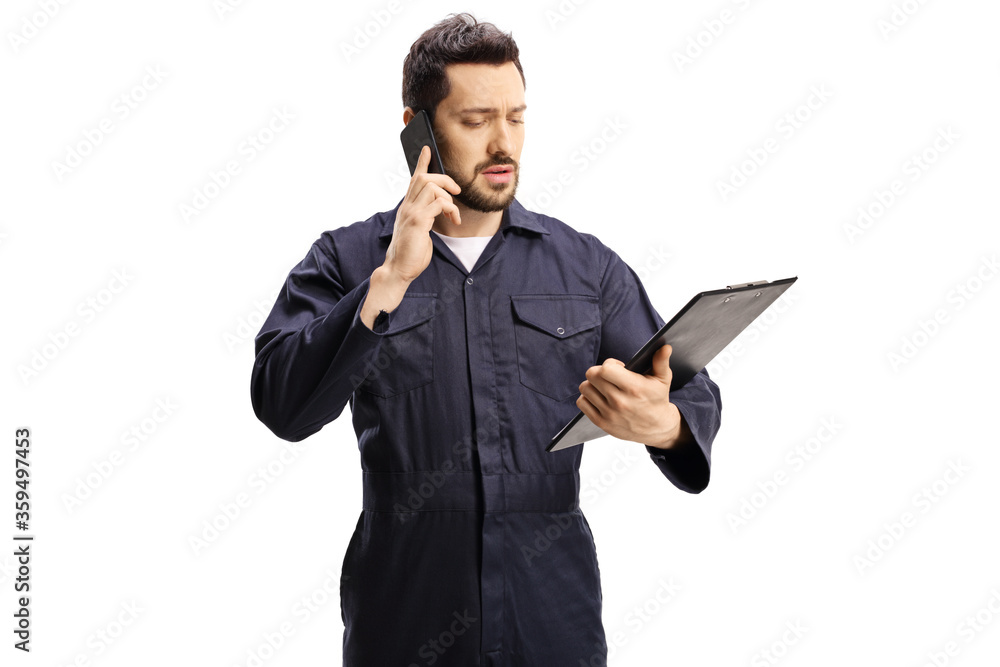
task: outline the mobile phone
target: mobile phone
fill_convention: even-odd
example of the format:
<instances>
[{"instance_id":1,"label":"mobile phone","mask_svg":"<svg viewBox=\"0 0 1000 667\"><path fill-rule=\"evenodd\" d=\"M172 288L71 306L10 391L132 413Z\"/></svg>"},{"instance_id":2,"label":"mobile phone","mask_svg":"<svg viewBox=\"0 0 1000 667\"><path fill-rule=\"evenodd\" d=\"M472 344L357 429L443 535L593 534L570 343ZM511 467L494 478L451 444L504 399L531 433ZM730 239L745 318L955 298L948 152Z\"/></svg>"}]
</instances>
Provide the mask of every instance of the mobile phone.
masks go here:
<instances>
[{"instance_id":1,"label":"mobile phone","mask_svg":"<svg viewBox=\"0 0 1000 667\"><path fill-rule=\"evenodd\" d=\"M430 145L431 157L427 172L432 173L443 174L442 162L434 136L430 117L425 110L420 110L401 131L400 137L411 175L415 172L416 165L424 145Z\"/></svg>"}]
</instances>

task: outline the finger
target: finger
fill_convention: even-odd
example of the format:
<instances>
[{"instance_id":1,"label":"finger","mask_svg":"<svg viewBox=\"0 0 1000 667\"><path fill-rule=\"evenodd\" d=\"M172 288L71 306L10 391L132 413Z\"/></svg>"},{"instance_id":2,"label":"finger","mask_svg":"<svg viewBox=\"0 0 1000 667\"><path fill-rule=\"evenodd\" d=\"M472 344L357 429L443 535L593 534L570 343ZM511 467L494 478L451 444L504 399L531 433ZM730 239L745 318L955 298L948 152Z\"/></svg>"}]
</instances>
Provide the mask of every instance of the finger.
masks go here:
<instances>
[{"instance_id":1,"label":"finger","mask_svg":"<svg viewBox=\"0 0 1000 667\"><path fill-rule=\"evenodd\" d=\"M428 181L436 183L453 194L458 194L461 192L461 188L453 178L445 174L426 174L425 177Z\"/></svg>"},{"instance_id":2,"label":"finger","mask_svg":"<svg viewBox=\"0 0 1000 667\"><path fill-rule=\"evenodd\" d=\"M410 182L407 195L411 201L429 201L428 199L420 200L420 196L423 195L428 185L432 185L436 186L435 197L442 193L456 195L460 193L461 189L455 181L449 176L442 174L425 174L414 174Z\"/></svg>"},{"instance_id":3,"label":"finger","mask_svg":"<svg viewBox=\"0 0 1000 667\"><path fill-rule=\"evenodd\" d=\"M414 175L420 173L427 173L427 169L429 165L431 152L429 145L424 145L421 149L417 162L415 166Z\"/></svg>"},{"instance_id":4,"label":"finger","mask_svg":"<svg viewBox=\"0 0 1000 667\"><path fill-rule=\"evenodd\" d=\"M593 383L589 381L582 382L580 388L581 395L587 399L594 407L597 411L603 415L608 413L610 406L605 397Z\"/></svg>"},{"instance_id":5,"label":"finger","mask_svg":"<svg viewBox=\"0 0 1000 667\"><path fill-rule=\"evenodd\" d=\"M453 204L452 196L443 188L439 184L432 182L427 182L415 199L414 203L418 208L424 208L439 198L446 204Z\"/></svg>"},{"instance_id":6,"label":"finger","mask_svg":"<svg viewBox=\"0 0 1000 667\"><path fill-rule=\"evenodd\" d=\"M437 197L424 208L421 211L421 219L431 219L431 224L427 229L428 232L433 225L433 221L439 214L443 214L449 218L454 224L461 224L460 212L458 207L452 202L441 197Z\"/></svg>"},{"instance_id":7,"label":"finger","mask_svg":"<svg viewBox=\"0 0 1000 667\"><path fill-rule=\"evenodd\" d=\"M426 145L421 148L409 185L407 192L407 196L411 196L411 192L414 196L417 194L414 190L414 185L416 181L415 177L419 174L426 174L428 165L430 160L430 151L429 146Z\"/></svg>"},{"instance_id":8,"label":"finger","mask_svg":"<svg viewBox=\"0 0 1000 667\"><path fill-rule=\"evenodd\" d=\"M442 212L446 214L455 224L461 224L460 211L459 207L453 202L452 194L446 191L443 186L438 183L432 182L424 187L434 193L434 199L442 201Z\"/></svg>"},{"instance_id":9,"label":"finger","mask_svg":"<svg viewBox=\"0 0 1000 667\"><path fill-rule=\"evenodd\" d=\"M610 359L599 365L593 373L593 378L588 378L597 385L600 390L607 395L611 390L626 391L633 389L635 385L635 373L625 369L624 364Z\"/></svg>"},{"instance_id":10,"label":"finger","mask_svg":"<svg viewBox=\"0 0 1000 667\"><path fill-rule=\"evenodd\" d=\"M433 174L428 172L429 164L431 160L431 151L430 146L425 144L421 149L410 183L412 187L418 175L428 177L433 181L455 194L461 193L461 189L451 176L444 174Z\"/></svg>"},{"instance_id":11,"label":"finger","mask_svg":"<svg viewBox=\"0 0 1000 667\"><path fill-rule=\"evenodd\" d=\"M452 202L448 202L447 206L443 206L443 212L445 212L454 224L460 225L461 223L460 211L457 205Z\"/></svg>"},{"instance_id":12,"label":"finger","mask_svg":"<svg viewBox=\"0 0 1000 667\"><path fill-rule=\"evenodd\" d=\"M427 183L417 200L414 202L415 210L419 212L419 219L431 221L426 230L430 229L436 216L443 213L456 224L461 224L460 210L445 190L435 183Z\"/></svg>"},{"instance_id":13,"label":"finger","mask_svg":"<svg viewBox=\"0 0 1000 667\"><path fill-rule=\"evenodd\" d=\"M606 425L605 418L589 400L586 396L581 395L577 400L576 404L583 414L588 417L593 424L599 428L603 428Z\"/></svg>"},{"instance_id":14,"label":"finger","mask_svg":"<svg viewBox=\"0 0 1000 667\"><path fill-rule=\"evenodd\" d=\"M429 161L429 149L425 151L426 146L421 149L412 175L407 187L406 193L404 195L404 200L413 200L419 192L421 186L417 186L417 181L416 176L423 169L426 174L426 165ZM428 153L425 161L425 152Z\"/></svg>"},{"instance_id":15,"label":"finger","mask_svg":"<svg viewBox=\"0 0 1000 667\"><path fill-rule=\"evenodd\" d=\"M648 375L668 380L672 375L672 370L670 366L670 359L672 352L672 348L669 344L665 344L655 351L653 362L652 369Z\"/></svg>"}]
</instances>

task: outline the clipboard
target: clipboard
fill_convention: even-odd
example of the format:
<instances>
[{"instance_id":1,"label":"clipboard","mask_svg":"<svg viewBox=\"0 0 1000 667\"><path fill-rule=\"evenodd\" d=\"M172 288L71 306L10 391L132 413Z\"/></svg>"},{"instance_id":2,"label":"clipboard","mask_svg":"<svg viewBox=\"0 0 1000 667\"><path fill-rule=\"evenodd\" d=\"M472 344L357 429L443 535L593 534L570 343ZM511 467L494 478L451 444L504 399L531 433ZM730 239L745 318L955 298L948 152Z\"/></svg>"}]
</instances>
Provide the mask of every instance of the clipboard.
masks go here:
<instances>
[{"instance_id":1,"label":"clipboard","mask_svg":"<svg viewBox=\"0 0 1000 667\"><path fill-rule=\"evenodd\" d=\"M672 345L670 364L672 373L671 392L679 389L704 368L797 280L796 276L771 282L761 281L729 286L723 289L698 293L668 322L639 349L624 368L644 375L652 372L652 359L656 350L666 344ZM599 428L581 411L554 436L545 450L552 453L608 434Z\"/></svg>"}]
</instances>

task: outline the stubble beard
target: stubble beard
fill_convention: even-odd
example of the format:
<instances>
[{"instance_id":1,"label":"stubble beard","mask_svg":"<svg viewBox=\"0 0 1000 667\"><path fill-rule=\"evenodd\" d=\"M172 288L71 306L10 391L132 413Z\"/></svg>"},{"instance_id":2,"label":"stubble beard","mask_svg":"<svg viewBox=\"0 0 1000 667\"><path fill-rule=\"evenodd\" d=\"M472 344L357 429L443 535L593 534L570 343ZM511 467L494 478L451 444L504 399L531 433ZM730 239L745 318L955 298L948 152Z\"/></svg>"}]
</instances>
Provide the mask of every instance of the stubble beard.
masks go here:
<instances>
[{"instance_id":1,"label":"stubble beard","mask_svg":"<svg viewBox=\"0 0 1000 667\"><path fill-rule=\"evenodd\" d=\"M456 181L462 191L457 195L452 195L453 199L461 203L472 210L485 213L501 211L509 207L515 197L519 176L519 167L512 160L496 162L481 168L485 169L497 164L512 165L512 180L507 183L489 183L481 184L476 181L480 172L475 172L471 180L463 180L460 175L446 168L446 174Z\"/></svg>"}]
</instances>

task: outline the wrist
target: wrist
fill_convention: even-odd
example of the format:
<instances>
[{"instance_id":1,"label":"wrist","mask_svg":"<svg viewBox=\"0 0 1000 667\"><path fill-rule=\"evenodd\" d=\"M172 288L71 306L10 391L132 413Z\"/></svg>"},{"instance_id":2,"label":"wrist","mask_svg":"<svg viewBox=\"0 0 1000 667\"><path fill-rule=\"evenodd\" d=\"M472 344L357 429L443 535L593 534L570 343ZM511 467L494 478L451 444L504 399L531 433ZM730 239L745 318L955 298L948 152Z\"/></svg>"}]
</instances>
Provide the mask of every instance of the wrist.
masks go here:
<instances>
[{"instance_id":1,"label":"wrist","mask_svg":"<svg viewBox=\"0 0 1000 667\"><path fill-rule=\"evenodd\" d=\"M406 291L411 281L400 277L389 264L382 264L373 271L371 278L372 282L376 282L387 289L402 293Z\"/></svg>"},{"instance_id":2,"label":"wrist","mask_svg":"<svg viewBox=\"0 0 1000 667\"><path fill-rule=\"evenodd\" d=\"M363 324L373 331L375 330L375 323L380 311L392 312L402 300L408 286L410 282L401 280L385 267L381 266L375 269L370 276L368 292L361 309L360 317Z\"/></svg>"},{"instance_id":3,"label":"wrist","mask_svg":"<svg viewBox=\"0 0 1000 667\"><path fill-rule=\"evenodd\" d=\"M688 442L692 437L689 429L680 412L673 403L669 404L676 415L676 421L674 427L668 432L664 434L664 438L654 442L646 443L648 446L657 449L673 449Z\"/></svg>"}]
</instances>

